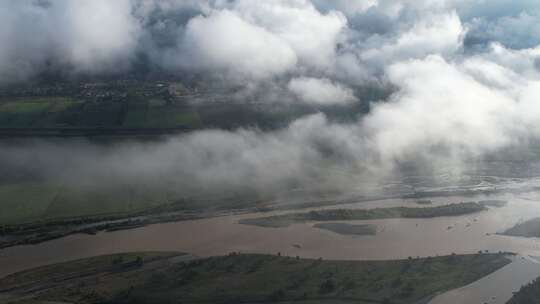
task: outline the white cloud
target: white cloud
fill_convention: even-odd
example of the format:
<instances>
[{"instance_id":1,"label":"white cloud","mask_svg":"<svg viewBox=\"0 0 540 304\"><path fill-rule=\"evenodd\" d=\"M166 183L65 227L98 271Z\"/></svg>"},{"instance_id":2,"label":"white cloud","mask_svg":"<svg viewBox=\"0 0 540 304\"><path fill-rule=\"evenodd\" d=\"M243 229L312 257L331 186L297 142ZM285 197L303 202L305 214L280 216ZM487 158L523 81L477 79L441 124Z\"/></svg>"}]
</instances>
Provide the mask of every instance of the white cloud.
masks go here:
<instances>
[{"instance_id":1,"label":"white cloud","mask_svg":"<svg viewBox=\"0 0 540 304\"><path fill-rule=\"evenodd\" d=\"M227 10L214 12L206 17L200 16L190 20L186 28L185 37L183 41L183 48L186 52L182 58L186 65L211 71L225 71L234 77L238 74L249 77L264 78L283 73L291 69L295 66L297 59L296 55L287 43L275 35L260 27L244 20L235 13Z\"/></svg>"},{"instance_id":2,"label":"white cloud","mask_svg":"<svg viewBox=\"0 0 540 304\"><path fill-rule=\"evenodd\" d=\"M360 55L363 60L376 62L382 65L386 65L390 62L395 62L401 60L420 58L432 54L439 54L443 56L452 56L461 46L465 32L458 15L454 12L442 14L427 15L415 23L408 29L400 33L394 40L384 44L379 47L371 48L364 51Z\"/></svg>"},{"instance_id":3,"label":"white cloud","mask_svg":"<svg viewBox=\"0 0 540 304\"><path fill-rule=\"evenodd\" d=\"M534 102L540 95L538 90L540 82L521 77L512 71L495 63L476 58L460 63L447 61L440 56L430 56L424 59L403 62L392 65L388 68L388 78L401 89L386 103L377 105L364 122L376 151L386 160L403 159L415 154L432 153L434 149L441 149L451 155L481 155L516 144L521 140L530 138L540 123L540 106Z\"/></svg>"},{"instance_id":4,"label":"white cloud","mask_svg":"<svg viewBox=\"0 0 540 304\"><path fill-rule=\"evenodd\" d=\"M533 48L521 49L519 50L509 49L498 43L492 43L489 47L488 51L476 56L505 67L523 76L531 78L538 78L539 76L537 63L540 58L540 45Z\"/></svg>"},{"instance_id":5,"label":"white cloud","mask_svg":"<svg viewBox=\"0 0 540 304\"><path fill-rule=\"evenodd\" d=\"M339 39L339 35L346 26L347 21L344 15L336 11L331 11L326 14L320 12L307 0L287 0L265 1L238 0L233 3L232 8L242 17L274 34L288 43L295 52L301 63L309 66L318 67L324 67L331 64L335 53L335 49Z\"/></svg>"},{"instance_id":6,"label":"white cloud","mask_svg":"<svg viewBox=\"0 0 540 304\"><path fill-rule=\"evenodd\" d=\"M107 73L127 68L136 52L149 53L152 64L167 68L181 76L196 70L209 77L219 74L224 82L245 85L250 93L263 84L275 96L317 105L343 105L357 100L356 94L366 85L391 83L397 91L388 100L371 104L371 112L355 123L339 124L328 122L322 114L301 118L282 130L267 132L239 130L235 132L219 131L196 132L172 139L156 148L146 149L140 145L106 152L102 168L86 165L85 159L101 159L85 149L72 151L71 147L64 147L42 155L56 157L56 162L50 163L52 175L66 158L74 168L106 176L111 171L122 178L157 175L162 172L189 182L218 185L233 183L240 185L255 183L258 189L264 189L273 184L319 180L340 184L368 168L378 169L420 155L430 160L448 156L479 155L506 148L528 138L540 136L540 47L538 43L540 3L536 0L504 0L482 1L458 0L369 0L365 1L289 0L214 0L210 1L180 0L99 0L85 1L63 0L50 1L0 0L0 41L9 42L0 44L0 82L25 80L49 68L67 68L68 72ZM481 47L469 49L465 37L479 39ZM7 164L22 151L18 150L0 160ZM341 173L328 177L329 168ZM160 49L158 41L167 40ZM34 149L22 149L30 155ZM165 29L154 36L156 29Z\"/></svg>"},{"instance_id":7,"label":"white cloud","mask_svg":"<svg viewBox=\"0 0 540 304\"><path fill-rule=\"evenodd\" d=\"M353 16L356 14L362 13L369 9L378 5L378 0L313 0L313 2L319 9L324 10L337 10L342 12L348 16Z\"/></svg>"},{"instance_id":8,"label":"white cloud","mask_svg":"<svg viewBox=\"0 0 540 304\"><path fill-rule=\"evenodd\" d=\"M356 100L353 91L349 88L325 78L321 79L315 78L300 77L302 78L295 78L290 81L287 88L296 95L302 102L322 105L343 104L349 103Z\"/></svg>"},{"instance_id":9,"label":"white cloud","mask_svg":"<svg viewBox=\"0 0 540 304\"><path fill-rule=\"evenodd\" d=\"M63 0L38 2L25 0L15 1L10 0L0 2L0 38L5 42L0 45L0 81L23 80L39 72L49 63L56 67L66 67L77 72L99 73L113 71L119 72L128 66L136 48L138 35L141 30L140 25L131 13L131 2L127 0L109 1L105 0L87 1L75 1Z\"/></svg>"},{"instance_id":10,"label":"white cloud","mask_svg":"<svg viewBox=\"0 0 540 304\"><path fill-rule=\"evenodd\" d=\"M71 63L78 69L85 71L94 71L102 68L111 69L116 69L120 66L127 66L136 46L138 36L141 30L140 25L131 13L131 2L127 0L117 0L113 1L103 0L94 0L90 1L67 1L58 13L61 14L65 13L66 20L64 24L66 34L57 43L64 44Z\"/></svg>"}]
</instances>

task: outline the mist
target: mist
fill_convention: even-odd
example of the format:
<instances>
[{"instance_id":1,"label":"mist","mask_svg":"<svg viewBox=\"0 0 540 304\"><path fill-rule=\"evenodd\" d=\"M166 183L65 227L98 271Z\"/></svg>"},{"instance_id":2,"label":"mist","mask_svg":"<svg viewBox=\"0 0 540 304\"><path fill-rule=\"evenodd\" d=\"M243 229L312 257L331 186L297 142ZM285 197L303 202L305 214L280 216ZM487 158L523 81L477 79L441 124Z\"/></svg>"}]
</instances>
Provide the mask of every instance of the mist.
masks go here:
<instances>
[{"instance_id":1,"label":"mist","mask_svg":"<svg viewBox=\"0 0 540 304\"><path fill-rule=\"evenodd\" d=\"M3 1L0 5L0 40L9 42L0 44L0 84L18 85L53 69L69 79L82 75L114 75L132 72L142 55L149 67L181 76L196 74L212 85L242 87L242 99L256 96L259 102L273 101L278 95L281 102L313 104L323 107L370 103L370 111L347 123L333 122L321 113L304 116L279 130L265 131L254 128L231 130L203 130L151 142L129 141L105 145L85 140L58 141L48 140L30 140L20 143L0 142L0 169L11 175L56 181L68 186L105 188L125 184L172 189L187 196L205 193L255 192L263 196L299 189L315 192L353 192L386 191L383 185L417 174L435 177L451 172L457 180L474 170L474 164L510 149L524 151L538 140L540 119L538 61L540 50L537 32L540 4L530 1L497 1L487 10L484 1L446 0L424 1L326 1L322 0L230 1L61 1L23 1ZM395 88L388 99L371 101L359 93L361 87Z\"/></svg>"}]
</instances>

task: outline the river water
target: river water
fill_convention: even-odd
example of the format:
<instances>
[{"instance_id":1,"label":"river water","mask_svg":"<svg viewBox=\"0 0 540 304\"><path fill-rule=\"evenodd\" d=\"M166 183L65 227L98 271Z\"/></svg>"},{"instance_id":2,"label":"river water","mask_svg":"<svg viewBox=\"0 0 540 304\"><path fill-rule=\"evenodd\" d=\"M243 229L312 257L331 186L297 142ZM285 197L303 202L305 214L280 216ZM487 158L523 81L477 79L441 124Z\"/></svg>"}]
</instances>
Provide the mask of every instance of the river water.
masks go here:
<instances>
[{"instance_id":1,"label":"river water","mask_svg":"<svg viewBox=\"0 0 540 304\"><path fill-rule=\"evenodd\" d=\"M505 304L511 297L513 292L518 291L520 287L536 278L540 275L540 263L537 257L525 256L515 256L512 263L493 273L467 286L450 291L434 298L429 304L441 304L471 303Z\"/></svg>"},{"instance_id":2,"label":"river water","mask_svg":"<svg viewBox=\"0 0 540 304\"><path fill-rule=\"evenodd\" d=\"M540 216L540 203L536 193L518 195L504 195L488 197L448 197L432 198L434 205L486 199L503 199L509 201L507 206L465 216L424 219L398 219L355 221L347 221L353 224L372 224L377 226L377 236L359 236L341 235L328 231L314 228L312 223L297 224L286 228L267 228L237 224L240 219L271 215L258 213L152 225L136 229L103 233L95 235L73 235L39 244L12 247L0 250L0 277L19 271L43 265L99 255L131 251L183 251L199 256L223 255L232 252L280 254L310 258L366 260L403 259L409 257L423 257L440 255L476 253L480 250L515 252L525 257L540 256L540 241L533 238L520 238L495 235L521 221ZM507 284L506 293L499 294L498 301L503 301L516 288L515 284L521 285L540 275L540 267L524 267L529 271L523 272L518 263L533 263L531 259L516 259L513 263L497 272L500 277L494 276L496 280L513 280L515 285ZM338 208L364 208L406 206L417 206L413 200L390 199L386 200L345 205ZM491 293L489 288L469 288L453 291L471 299L481 298ZM479 303L464 301L447 302L443 294L434 300L433 304L456 303ZM490 298L491 303L502 303Z\"/></svg>"}]
</instances>

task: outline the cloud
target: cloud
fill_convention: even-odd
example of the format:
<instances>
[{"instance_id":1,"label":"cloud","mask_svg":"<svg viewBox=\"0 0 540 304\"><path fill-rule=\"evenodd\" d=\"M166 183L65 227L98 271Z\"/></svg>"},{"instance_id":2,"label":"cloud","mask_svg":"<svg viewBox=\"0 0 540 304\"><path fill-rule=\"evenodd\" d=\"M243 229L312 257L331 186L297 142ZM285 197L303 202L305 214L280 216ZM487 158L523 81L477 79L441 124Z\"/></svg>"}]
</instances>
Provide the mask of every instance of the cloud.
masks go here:
<instances>
[{"instance_id":1,"label":"cloud","mask_svg":"<svg viewBox=\"0 0 540 304\"><path fill-rule=\"evenodd\" d=\"M504 46L498 43L491 43L486 52L476 56L477 57L483 58L501 66L505 67L521 75L535 79L539 77L538 70L538 61L540 57L540 47L538 46L531 48L517 50L504 47Z\"/></svg>"},{"instance_id":2,"label":"cloud","mask_svg":"<svg viewBox=\"0 0 540 304\"><path fill-rule=\"evenodd\" d=\"M400 87L400 91L393 96L389 102L376 107L370 116L366 118L366 127L373 133L373 140L384 159L395 159L422 151L428 151L436 147L441 147L447 151L470 153L476 155L500 148L511 143L513 139L508 125L505 124L506 116L511 117L515 101L502 90L497 90L479 81L463 70L461 66L447 62L441 56L431 56L424 59L395 64L388 68L388 74L391 81ZM476 73L490 72L485 65L482 69L477 69Z\"/></svg>"},{"instance_id":3,"label":"cloud","mask_svg":"<svg viewBox=\"0 0 540 304\"><path fill-rule=\"evenodd\" d=\"M254 78L267 78L273 76L281 76L290 71L302 67L319 69L330 67L333 63L340 34L346 25L346 18L340 13L333 11L326 14L320 13L308 0L257 2L240 0L218 6L211 13L193 18L187 24L184 38L181 43L180 53L182 61L189 62L189 67L220 71L224 70Z\"/></svg>"},{"instance_id":4,"label":"cloud","mask_svg":"<svg viewBox=\"0 0 540 304\"><path fill-rule=\"evenodd\" d=\"M146 54L155 66L181 73L187 70L198 69L209 73L224 72L246 78L265 79L272 76L281 76L292 70L305 68L323 70L333 65L336 49L347 23L346 17L340 12L332 10L322 14L309 0L285 0L265 2L257 2L241 0L227 2L217 1L173 1L135 0L75 2L64 0L44 1L10 0L1 4L4 15L0 22L0 37L11 43L0 46L0 65L4 67L1 74L3 79L13 79L14 73L18 82L54 67L63 70L68 69L71 74L125 72L136 59L135 53Z\"/></svg>"},{"instance_id":5,"label":"cloud","mask_svg":"<svg viewBox=\"0 0 540 304\"><path fill-rule=\"evenodd\" d=\"M0 45L0 83L24 81L51 69L70 75L89 73L100 75L126 71L132 68L136 55L147 55L150 64L179 77L197 72L209 84L244 86L240 100L250 94L263 101L279 99L288 102L338 106L368 100L358 93L382 88L395 93L385 100L372 100L367 113L353 122L338 124L319 114L300 118L283 129L264 132L256 130L202 131L171 138L158 144L131 143L105 148L88 143L72 144L37 143L21 147L2 147L0 160L7 166L41 171L45 175L69 181L74 172L90 181L143 179L145 183L163 179L189 192L208 188L229 189L247 186L262 192L299 187L355 189L367 178L391 175L401 164L423 160L424 166L448 163L454 165L471 158L478 158L539 139L540 108L538 104L540 55L537 18L540 6L537 1L395 0L354 1L298 0L254 1L245 0L215 1L94 0L85 2L64 0L48 1L0 1L0 40L9 42ZM26 167L13 159L39 159L38 169ZM57 168L65 161L73 171L58 172Z\"/></svg>"},{"instance_id":6,"label":"cloud","mask_svg":"<svg viewBox=\"0 0 540 304\"><path fill-rule=\"evenodd\" d=\"M537 102L540 90L540 81L519 73L513 65L504 66L484 57L448 60L436 54L420 59L408 60L392 64L385 69L389 81L399 88L386 102L373 104L371 112L355 122L339 123L328 120L324 114L315 114L300 118L284 128L267 132L242 129L233 131L209 130L175 136L159 142L123 142L105 146L94 143L74 141L54 142L35 141L21 145L0 144L0 165L5 171L42 178L50 182L60 181L67 187L92 187L99 190L126 185L139 185L145 189L167 190L184 197L221 195L225 193L255 193L266 197L301 190L309 193L334 192L350 192L366 194L384 193L381 184L400 179L402 166L421 170L425 176L443 172L449 167L454 172L475 170L466 164L514 147L527 147L527 143L538 139L540 127L540 107ZM330 86L317 95L324 95L339 86L329 80L313 78L299 78L295 80L319 87ZM519 52L512 55L527 58L529 52ZM301 88L300 93L313 93ZM520 157L510 153L509 159ZM344 92L335 90L337 95Z\"/></svg>"},{"instance_id":7,"label":"cloud","mask_svg":"<svg viewBox=\"0 0 540 304\"><path fill-rule=\"evenodd\" d=\"M221 1L133 0L76 2L64 0L45 1L2 1L2 17L0 21L0 38L11 43L0 46L0 82L20 82L49 70L61 71L64 75L122 73L137 65L132 65L141 57L148 58L147 65L181 75L195 70L205 75L226 74L220 79L238 84L248 79L252 82L267 81L272 78L287 78L316 76L342 82L349 78L348 86L360 86L385 81L384 68L390 63L437 54L447 59L461 55L461 51L485 52L493 42L514 49L533 48L538 42L535 34L540 6L534 1L476 1L454 0L391 1L387 0L352 1L300 0L251 1L247 0Z\"/></svg>"},{"instance_id":8,"label":"cloud","mask_svg":"<svg viewBox=\"0 0 540 304\"><path fill-rule=\"evenodd\" d=\"M497 42L506 46L517 49L530 48L540 44L540 40L539 36L540 32L540 12L538 10L529 12L522 12L515 16L504 16L495 20L490 20L483 17L479 17L475 18L469 23L470 31L467 36L466 41L469 47L480 46L485 46L492 42Z\"/></svg>"},{"instance_id":9,"label":"cloud","mask_svg":"<svg viewBox=\"0 0 540 304\"><path fill-rule=\"evenodd\" d=\"M288 43L297 55L301 64L307 65L309 67L325 67L332 63L340 33L345 29L347 20L343 14L337 11L331 11L325 14L319 12L311 2L307 0L283 0L259 2L255 2L247 0L239 0L234 2L233 9L246 19L268 30Z\"/></svg>"},{"instance_id":10,"label":"cloud","mask_svg":"<svg viewBox=\"0 0 540 304\"><path fill-rule=\"evenodd\" d=\"M349 88L345 87L338 83L334 83L328 79L324 78L322 79L302 77L300 78L295 78L290 81L287 88L296 95L303 102L321 105L346 104L356 100L354 96L353 91Z\"/></svg>"},{"instance_id":11,"label":"cloud","mask_svg":"<svg viewBox=\"0 0 540 304\"><path fill-rule=\"evenodd\" d=\"M392 41L390 41L379 48L373 48L363 51L360 56L364 61L374 61L381 65L385 65L391 62L413 58L421 58L427 55L434 54L438 54L444 56L451 56L461 47L463 38L465 31L456 12L452 12L447 14L437 14L427 16L412 25L412 27L403 32Z\"/></svg>"},{"instance_id":12,"label":"cloud","mask_svg":"<svg viewBox=\"0 0 540 304\"><path fill-rule=\"evenodd\" d=\"M65 14L66 20L60 24L66 26L64 36L60 41L56 36L57 43L64 44L63 48L69 59L69 63L77 70L93 72L98 72L103 69L107 70L116 69L120 67L127 66L136 46L141 29L139 23L131 13L131 4L129 0L108 1L103 0L85 1L80 2L68 1L64 2L62 6L56 9L60 10L56 14ZM59 3L53 2L52 7L56 7Z\"/></svg>"},{"instance_id":13,"label":"cloud","mask_svg":"<svg viewBox=\"0 0 540 304\"><path fill-rule=\"evenodd\" d=\"M183 48L187 50L183 58L188 66L195 68L202 68L208 71L225 71L233 76L244 75L248 77L265 78L278 74L284 73L295 66L297 59L296 54L286 42L264 29L241 19L238 15L228 10L214 12L208 17L199 16L190 20L186 27L185 37L182 42Z\"/></svg>"},{"instance_id":14,"label":"cloud","mask_svg":"<svg viewBox=\"0 0 540 304\"><path fill-rule=\"evenodd\" d=\"M48 1L34 1L24 0L18 1L8 0L0 3L0 38L4 42L0 48L0 81L8 82L24 80L48 68L66 68L71 72L98 73L125 70L128 66L137 44L137 36L140 30L140 25L131 13L131 4L130 0L108 1L102 0L77 2L64 0Z\"/></svg>"},{"instance_id":15,"label":"cloud","mask_svg":"<svg viewBox=\"0 0 540 304\"><path fill-rule=\"evenodd\" d=\"M27 141L22 144L0 144L0 164L5 174L20 174L46 180L51 183L60 182L68 188L89 188L98 191L129 185L138 185L146 189L159 189L184 196L211 196L227 193L242 193L253 191L262 195L272 195L297 188L312 191L322 191L348 188L355 184L362 175L360 158L357 157L359 140L353 140L356 136L348 126L332 124L320 113L296 120L287 128L270 132L251 130L226 131L220 130L200 131L177 136L158 142L121 142L110 145L102 145L79 140L51 141Z\"/></svg>"},{"instance_id":16,"label":"cloud","mask_svg":"<svg viewBox=\"0 0 540 304\"><path fill-rule=\"evenodd\" d=\"M335 10L340 11L349 16L353 16L357 14L366 12L369 9L378 5L378 0L362 0L358 1L342 0L314 0L313 2L316 7L323 11L328 11Z\"/></svg>"}]
</instances>

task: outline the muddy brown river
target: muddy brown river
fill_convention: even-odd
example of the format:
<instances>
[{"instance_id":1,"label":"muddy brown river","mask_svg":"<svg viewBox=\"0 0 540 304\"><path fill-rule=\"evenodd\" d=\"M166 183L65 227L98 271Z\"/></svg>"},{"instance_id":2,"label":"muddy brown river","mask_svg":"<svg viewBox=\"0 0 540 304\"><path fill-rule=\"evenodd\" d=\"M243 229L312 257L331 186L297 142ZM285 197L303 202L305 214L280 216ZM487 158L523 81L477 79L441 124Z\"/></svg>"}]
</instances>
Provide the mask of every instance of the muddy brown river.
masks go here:
<instances>
[{"instance_id":1,"label":"muddy brown river","mask_svg":"<svg viewBox=\"0 0 540 304\"><path fill-rule=\"evenodd\" d=\"M8 274L42 265L105 254L132 251L182 251L201 256L223 255L232 252L280 254L310 258L365 260L402 259L409 257L474 253L485 250L492 252L505 251L518 253L523 256L540 256L540 241L536 239L509 237L495 234L521 221L540 216L540 202L534 193L520 196L507 195L487 198L509 200L508 206L465 216L424 219L398 219L355 221L346 221L353 224L372 224L377 226L377 236L358 236L342 235L315 228L312 223L297 224L286 228L266 228L237 224L239 219L270 215L269 213L240 215L153 225L136 229L103 233L95 235L74 235L36 245L19 246L0 250L0 277ZM412 200L390 199L386 200L346 205L338 208L364 208L406 206L421 207ZM435 205L485 199L487 197L458 197L431 198ZM540 267L528 274L523 283L540 275ZM436 304L449 303L438 297ZM489 303L505 303L490 298ZM514 287L510 288L505 295L510 294ZM477 295L483 289L478 287Z\"/></svg>"}]
</instances>

